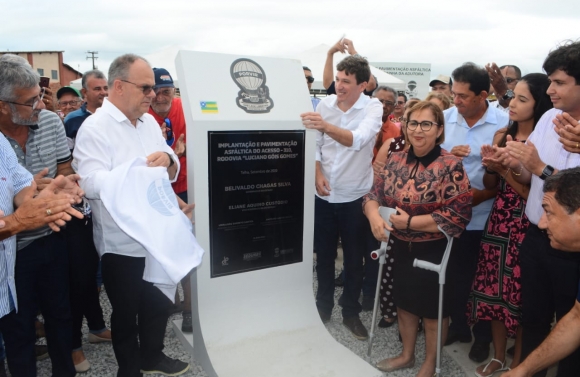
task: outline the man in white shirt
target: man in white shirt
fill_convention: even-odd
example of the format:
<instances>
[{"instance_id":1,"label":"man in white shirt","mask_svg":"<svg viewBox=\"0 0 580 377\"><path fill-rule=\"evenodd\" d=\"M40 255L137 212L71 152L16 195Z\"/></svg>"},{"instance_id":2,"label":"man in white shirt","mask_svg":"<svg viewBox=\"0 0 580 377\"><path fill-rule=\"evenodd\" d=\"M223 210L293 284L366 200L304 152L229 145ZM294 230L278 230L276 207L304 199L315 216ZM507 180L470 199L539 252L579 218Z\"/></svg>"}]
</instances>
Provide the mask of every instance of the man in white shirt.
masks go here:
<instances>
[{"instance_id":1,"label":"man in white shirt","mask_svg":"<svg viewBox=\"0 0 580 377\"><path fill-rule=\"evenodd\" d=\"M363 254L370 251L365 246L367 239L372 236L369 224L362 212L362 197L369 192L373 180L372 161L372 150L375 138L380 129L383 110L379 101L368 97L363 94L370 76L370 69L367 61L362 57L349 56L338 64L335 85L337 94L328 96L318 104L316 113L312 112L301 114L302 120L306 128L317 129L316 171L315 225L314 238L317 261L318 290L316 297L318 310L323 322L329 321L334 303L334 260L336 256L338 239L340 236L344 254L345 276L344 290L339 302L342 307L343 323L357 339L364 340L369 336L359 317L362 305L358 302L363 280Z\"/></svg>"},{"instance_id":2,"label":"man in white shirt","mask_svg":"<svg viewBox=\"0 0 580 377\"><path fill-rule=\"evenodd\" d=\"M508 165L516 181L525 184L531 184L525 210L530 224L520 248L522 316L522 360L526 359L537 346L549 335L555 312L556 318L559 322L575 305L578 291L578 281L580 277L580 254L561 251L551 243L549 235L541 227L543 188L545 179L561 170L580 166L580 143L566 140L563 127L577 127L580 122L580 42L570 42L563 44L549 53L544 62L543 67L551 82L547 92L552 101L554 108L549 110L542 116L525 144L511 140L498 153L503 153L504 163ZM577 348L566 357L559 361L558 370L558 377L575 377L580 375L580 348ZM533 375L536 377L545 376L547 372L544 368Z\"/></svg>"},{"instance_id":3,"label":"man in white shirt","mask_svg":"<svg viewBox=\"0 0 580 377\"><path fill-rule=\"evenodd\" d=\"M143 279L146 251L144 247L121 230L104 206L100 195L113 170L124 163L145 156L150 167L162 166L167 168L169 179L175 181L179 167L179 160L163 138L157 122L147 112L154 97L155 81L152 68L146 60L133 54L126 54L115 59L110 67L108 76L109 98L105 99L99 111L85 120L77 135L74 154L83 187L93 209L95 244L102 258L102 275L113 310L111 318L111 328L113 335L113 346L119 367L118 376L139 376L143 373L156 373L175 376L185 373L189 368L189 364L165 356L162 351L170 301L157 287Z\"/></svg>"}]
</instances>

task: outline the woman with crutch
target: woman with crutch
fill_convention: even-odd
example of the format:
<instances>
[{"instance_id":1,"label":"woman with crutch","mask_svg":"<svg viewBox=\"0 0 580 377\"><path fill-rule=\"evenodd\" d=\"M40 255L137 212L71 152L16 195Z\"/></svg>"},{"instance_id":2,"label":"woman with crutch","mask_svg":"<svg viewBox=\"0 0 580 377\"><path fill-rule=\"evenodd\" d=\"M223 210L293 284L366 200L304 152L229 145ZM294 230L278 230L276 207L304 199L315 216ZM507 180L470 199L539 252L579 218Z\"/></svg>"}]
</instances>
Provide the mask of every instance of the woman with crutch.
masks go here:
<instances>
[{"instance_id":1,"label":"woman with crutch","mask_svg":"<svg viewBox=\"0 0 580 377\"><path fill-rule=\"evenodd\" d=\"M415 363L415 345L419 318L423 316L426 339L426 358L418 373L417 377L431 377L435 371L437 350L438 274L412 267L415 258L436 264L440 263L447 244L447 239L438 227L453 237L458 237L471 219L471 205L473 197L468 179L460 159L450 154L439 146L444 140L444 117L440 108L429 102L420 102L409 111L406 126L406 132L410 147L408 151L396 152L389 157L384 168L375 178L371 192L364 197L363 209L370 223L373 233L378 240L385 241L385 228L391 232L392 248L395 256L393 297L398 311L399 327L403 342L403 350L400 355L382 360L377 364L377 368L387 372L413 367ZM396 208L398 213L390 216L391 226L381 218L378 210L380 206ZM449 320L448 304L443 303L443 340L445 338ZM450 289L447 283L445 290Z\"/></svg>"}]
</instances>

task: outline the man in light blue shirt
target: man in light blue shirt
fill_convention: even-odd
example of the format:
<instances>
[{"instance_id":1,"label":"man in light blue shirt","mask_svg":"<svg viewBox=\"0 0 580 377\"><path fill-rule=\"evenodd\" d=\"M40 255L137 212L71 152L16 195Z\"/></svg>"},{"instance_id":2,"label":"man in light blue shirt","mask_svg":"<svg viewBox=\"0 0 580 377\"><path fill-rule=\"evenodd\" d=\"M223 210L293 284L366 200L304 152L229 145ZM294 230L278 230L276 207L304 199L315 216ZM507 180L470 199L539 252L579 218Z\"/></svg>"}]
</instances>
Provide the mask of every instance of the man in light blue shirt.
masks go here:
<instances>
[{"instance_id":1,"label":"man in light blue shirt","mask_svg":"<svg viewBox=\"0 0 580 377\"><path fill-rule=\"evenodd\" d=\"M496 190L486 190L483 184L484 167L482 166L480 150L482 145L492 143L494 134L500 129L508 125L509 119L506 113L490 105L486 99L490 86L490 79L486 70L472 63L466 63L453 71L452 76L453 80L452 89L455 107L445 110L445 141L441 147L463 159L463 164L469 178L474 196L471 221L457 242L457 252L452 254L449 264L449 275L454 283L451 316L452 323L450 327L446 345L456 342L471 342L471 332L467 323L466 306L476 269L483 230L496 194ZM474 326L475 341L470 352L470 358L477 362L482 362L488 357L491 338L489 322L480 322Z\"/></svg>"}]
</instances>

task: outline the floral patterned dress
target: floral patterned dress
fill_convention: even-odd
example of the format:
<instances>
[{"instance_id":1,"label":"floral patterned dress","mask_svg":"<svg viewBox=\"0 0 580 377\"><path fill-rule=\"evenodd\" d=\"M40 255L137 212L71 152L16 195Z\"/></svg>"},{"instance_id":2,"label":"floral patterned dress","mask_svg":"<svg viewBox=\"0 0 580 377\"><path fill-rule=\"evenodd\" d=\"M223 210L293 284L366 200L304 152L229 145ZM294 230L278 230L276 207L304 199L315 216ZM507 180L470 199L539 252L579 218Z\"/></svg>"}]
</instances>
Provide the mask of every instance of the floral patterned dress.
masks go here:
<instances>
[{"instance_id":1,"label":"floral patterned dress","mask_svg":"<svg viewBox=\"0 0 580 377\"><path fill-rule=\"evenodd\" d=\"M476 273L467 308L470 325L480 320L498 320L504 323L510 337L514 336L519 325L521 313L521 279L519 259L519 249L529 225L529 221L525 214L525 200L504 179L500 178L497 195L484 230Z\"/></svg>"}]
</instances>

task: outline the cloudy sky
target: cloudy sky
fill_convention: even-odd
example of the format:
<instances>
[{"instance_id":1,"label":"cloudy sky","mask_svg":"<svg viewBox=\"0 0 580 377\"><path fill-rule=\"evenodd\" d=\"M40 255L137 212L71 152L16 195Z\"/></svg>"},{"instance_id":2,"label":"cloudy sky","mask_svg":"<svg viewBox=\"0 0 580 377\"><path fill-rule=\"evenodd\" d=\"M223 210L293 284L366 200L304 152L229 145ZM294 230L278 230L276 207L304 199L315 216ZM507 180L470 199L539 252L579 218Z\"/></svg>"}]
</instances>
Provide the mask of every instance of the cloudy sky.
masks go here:
<instances>
[{"instance_id":1,"label":"cloudy sky","mask_svg":"<svg viewBox=\"0 0 580 377\"><path fill-rule=\"evenodd\" d=\"M10 2L10 8L4 8L4 16L0 26L0 51L64 50L64 61L80 71L91 69L91 61L86 59L88 50L98 51L98 67L105 71L116 56L127 52L148 55L173 45L186 49L246 55L291 57L320 44L332 44L344 34L353 41L357 50L371 61L387 61L432 63L432 76L449 72L465 61L473 61L479 64L495 61L499 64L515 64L522 68L523 73L538 72L547 53L562 40L580 38L580 0L554 0L547 2L537 0L481 1L420 0L408 1L247 0L162 0L40 1L23 0Z\"/></svg>"}]
</instances>

